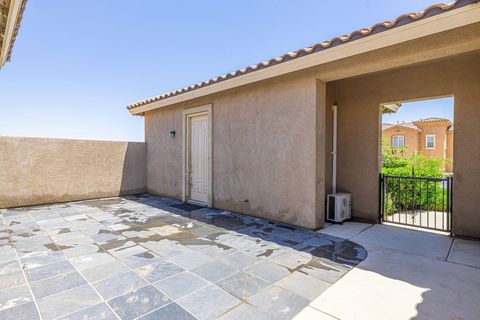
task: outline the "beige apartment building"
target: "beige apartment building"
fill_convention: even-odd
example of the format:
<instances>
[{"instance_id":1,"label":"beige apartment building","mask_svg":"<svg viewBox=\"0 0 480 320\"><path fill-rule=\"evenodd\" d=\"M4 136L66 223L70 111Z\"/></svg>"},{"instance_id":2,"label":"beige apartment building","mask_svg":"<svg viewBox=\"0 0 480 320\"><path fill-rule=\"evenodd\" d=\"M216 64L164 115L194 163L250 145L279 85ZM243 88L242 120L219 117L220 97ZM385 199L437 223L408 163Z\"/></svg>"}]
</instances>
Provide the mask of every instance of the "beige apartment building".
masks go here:
<instances>
[{"instance_id":1,"label":"beige apartment building","mask_svg":"<svg viewBox=\"0 0 480 320\"><path fill-rule=\"evenodd\" d=\"M406 123L389 124L385 122L382 126L382 136L386 143L398 149L398 154L409 157L416 153L421 153L429 157L441 158L446 160L444 170L447 172L453 172L453 142L454 132L452 122L448 119L439 118L431 117L433 118L422 119Z\"/></svg>"}]
</instances>

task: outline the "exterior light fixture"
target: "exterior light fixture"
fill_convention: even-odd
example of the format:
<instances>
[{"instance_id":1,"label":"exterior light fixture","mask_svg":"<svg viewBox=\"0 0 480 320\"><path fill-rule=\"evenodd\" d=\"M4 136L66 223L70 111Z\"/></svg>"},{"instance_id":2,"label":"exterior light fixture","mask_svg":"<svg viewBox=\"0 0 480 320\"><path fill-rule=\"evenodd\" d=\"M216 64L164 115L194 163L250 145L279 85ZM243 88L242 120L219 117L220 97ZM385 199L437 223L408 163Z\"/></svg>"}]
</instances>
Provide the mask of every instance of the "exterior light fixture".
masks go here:
<instances>
[{"instance_id":1,"label":"exterior light fixture","mask_svg":"<svg viewBox=\"0 0 480 320\"><path fill-rule=\"evenodd\" d=\"M176 132L173 128L171 131L170 129L169 136L173 138L174 138L176 134Z\"/></svg>"}]
</instances>

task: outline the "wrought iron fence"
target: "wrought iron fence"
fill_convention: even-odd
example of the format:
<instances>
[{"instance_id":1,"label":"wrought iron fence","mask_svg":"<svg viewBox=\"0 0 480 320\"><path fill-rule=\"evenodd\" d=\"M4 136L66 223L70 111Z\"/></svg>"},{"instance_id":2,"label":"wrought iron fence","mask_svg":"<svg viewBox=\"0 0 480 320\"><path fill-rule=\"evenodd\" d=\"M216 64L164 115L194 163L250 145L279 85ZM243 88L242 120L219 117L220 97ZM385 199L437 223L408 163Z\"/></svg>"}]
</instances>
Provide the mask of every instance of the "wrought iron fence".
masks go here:
<instances>
[{"instance_id":1,"label":"wrought iron fence","mask_svg":"<svg viewBox=\"0 0 480 320\"><path fill-rule=\"evenodd\" d=\"M391 176L380 174L380 221L412 226L422 228L451 232L452 228L452 187L453 177L438 178L424 177Z\"/></svg>"}]
</instances>

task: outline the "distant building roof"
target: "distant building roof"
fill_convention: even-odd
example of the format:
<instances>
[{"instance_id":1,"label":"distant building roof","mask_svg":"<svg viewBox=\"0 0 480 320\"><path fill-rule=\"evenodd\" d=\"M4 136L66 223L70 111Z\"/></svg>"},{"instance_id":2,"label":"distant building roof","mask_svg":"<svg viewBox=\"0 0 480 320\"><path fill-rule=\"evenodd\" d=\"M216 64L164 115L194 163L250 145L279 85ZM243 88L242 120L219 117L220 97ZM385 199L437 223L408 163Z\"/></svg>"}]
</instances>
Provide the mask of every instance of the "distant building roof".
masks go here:
<instances>
[{"instance_id":1,"label":"distant building roof","mask_svg":"<svg viewBox=\"0 0 480 320\"><path fill-rule=\"evenodd\" d=\"M433 117L428 117L430 118L420 119L412 122L415 123L421 123L436 122L440 122L447 121L451 123L452 123L450 119L445 118Z\"/></svg>"},{"instance_id":2,"label":"distant building roof","mask_svg":"<svg viewBox=\"0 0 480 320\"><path fill-rule=\"evenodd\" d=\"M400 127L404 127L410 129L412 129L420 131L422 130L416 126L411 122L407 122L409 123L405 123L389 124L382 124L382 130L385 130L396 126Z\"/></svg>"},{"instance_id":3,"label":"distant building roof","mask_svg":"<svg viewBox=\"0 0 480 320\"><path fill-rule=\"evenodd\" d=\"M385 123L382 124L382 131L396 126L411 129L422 131L420 127L416 124L428 123L437 122L448 122L449 124L448 131L453 131L453 125L451 120L446 118L430 117L429 118L421 119L410 122L404 122L395 124Z\"/></svg>"}]
</instances>

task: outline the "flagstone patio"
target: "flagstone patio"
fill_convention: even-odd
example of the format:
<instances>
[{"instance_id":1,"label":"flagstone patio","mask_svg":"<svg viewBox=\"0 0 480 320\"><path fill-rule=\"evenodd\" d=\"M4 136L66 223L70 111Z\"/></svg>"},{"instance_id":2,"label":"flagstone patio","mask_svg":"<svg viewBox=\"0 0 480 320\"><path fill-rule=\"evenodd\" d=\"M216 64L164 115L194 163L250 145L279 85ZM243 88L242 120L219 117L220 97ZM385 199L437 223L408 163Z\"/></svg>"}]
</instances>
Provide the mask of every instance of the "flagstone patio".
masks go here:
<instances>
[{"instance_id":1,"label":"flagstone patio","mask_svg":"<svg viewBox=\"0 0 480 320\"><path fill-rule=\"evenodd\" d=\"M333 235L324 234L266 220L214 209L203 208L170 199L148 195L142 195L20 208L0 210L0 319L216 319L290 319L299 313L367 256L367 250L353 242Z\"/></svg>"}]
</instances>

